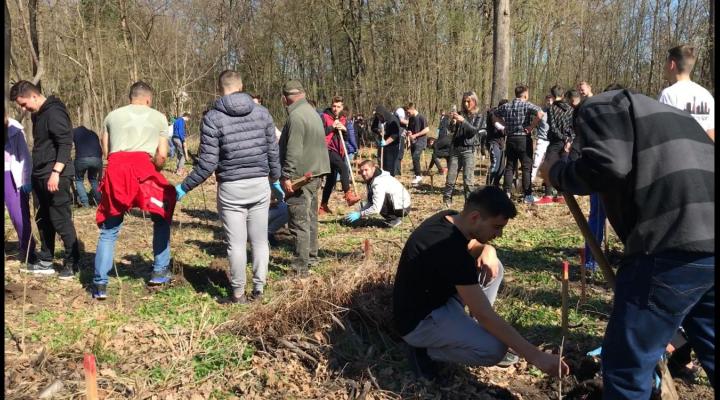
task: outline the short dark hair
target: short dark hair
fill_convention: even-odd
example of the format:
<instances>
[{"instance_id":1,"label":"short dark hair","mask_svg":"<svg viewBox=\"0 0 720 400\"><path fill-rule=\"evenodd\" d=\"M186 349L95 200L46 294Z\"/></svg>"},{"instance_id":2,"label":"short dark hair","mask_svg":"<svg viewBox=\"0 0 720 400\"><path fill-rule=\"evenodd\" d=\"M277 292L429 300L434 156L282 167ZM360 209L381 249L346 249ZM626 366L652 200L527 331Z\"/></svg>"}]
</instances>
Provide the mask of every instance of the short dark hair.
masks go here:
<instances>
[{"instance_id":1,"label":"short dark hair","mask_svg":"<svg viewBox=\"0 0 720 400\"><path fill-rule=\"evenodd\" d=\"M555 97L555 98L560 97L562 97L564 93L564 89L562 86L558 85L555 85L551 87L550 91L551 95Z\"/></svg>"},{"instance_id":2,"label":"short dark hair","mask_svg":"<svg viewBox=\"0 0 720 400\"><path fill-rule=\"evenodd\" d=\"M188 118L192 115L188 112L184 112L186 113L183 113L182 117L188 117Z\"/></svg>"},{"instance_id":3,"label":"short dark hair","mask_svg":"<svg viewBox=\"0 0 720 400\"><path fill-rule=\"evenodd\" d=\"M132 99L145 94L148 95L153 95L153 90L150 85L142 81L137 81L130 87L129 94L129 98Z\"/></svg>"},{"instance_id":4,"label":"short dark hair","mask_svg":"<svg viewBox=\"0 0 720 400\"><path fill-rule=\"evenodd\" d=\"M478 211L484 217L493 217L501 215L509 219L514 218L517 214L516 207L503 190L495 186L484 186L472 191L467 198L464 205L463 212Z\"/></svg>"},{"instance_id":5,"label":"short dark hair","mask_svg":"<svg viewBox=\"0 0 720 400\"><path fill-rule=\"evenodd\" d=\"M27 97L33 94L41 94L41 93L38 87L32 83L26 80L22 80L15 83L10 89L9 96L11 101L15 101L19 97Z\"/></svg>"},{"instance_id":6,"label":"short dark hair","mask_svg":"<svg viewBox=\"0 0 720 400\"><path fill-rule=\"evenodd\" d=\"M677 65L678 71L682 73L689 73L694 66L696 60L696 56L695 47L685 44L683 44L672 48L668 50L668 59L674 61Z\"/></svg>"},{"instance_id":7,"label":"short dark hair","mask_svg":"<svg viewBox=\"0 0 720 400\"><path fill-rule=\"evenodd\" d=\"M336 95L331 100L331 104L338 103L344 103L343 98L342 96Z\"/></svg>"},{"instance_id":8,"label":"short dark hair","mask_svg":"<svg viewBox=\"0 0 720 400\"><path fill-rule=\"evenodd\" d=\"M521 95L529 90L528 86L524 85L519 85L514 88L515 97L518 98L521 96Z\"/></svg>"},{"instance_id":9,"label":"short dark hair","mask_svg":"<svg viewBox=\"0 0 720 400\"><path fill-rule=\"evenodd\" d=\"M404 108L407 110L411 109L415 109L415 104L412 102L408 102L406 106Z\"/></svg>"},{"instance_id":10,"label":"short dark hair","mask_svg":"<svg viewBox=\"0 0 720 400\"><path fill-rule=\"evenodd\" d=\"M252 98L257 100L262 106L263 102L263 97L259 95L255 94L256 95L252 95Z\"/></svg>"},{"instance_id":11,"label":"short dark hair","mask_svg":"<svg viewBox=\"0 0 720 400\"><path fill-rule=\"evenodd\" d=\"M498 108L499 107L509 102L509 100L507 99L501 99L498 104Z\"/></svg>"},{"instance_id":12,"label":"short dark hair","mask_svg":"<svg viewBox=\"0 0 720 400\"><path fill-rule=\"evenodd\" d=\"M574 89L569 89L571 90L566 91L564 95L565 98L569 100L569 99L573 98L577 98L581 97L581 96L578 91Z\"/></svg>"}]
</instances>

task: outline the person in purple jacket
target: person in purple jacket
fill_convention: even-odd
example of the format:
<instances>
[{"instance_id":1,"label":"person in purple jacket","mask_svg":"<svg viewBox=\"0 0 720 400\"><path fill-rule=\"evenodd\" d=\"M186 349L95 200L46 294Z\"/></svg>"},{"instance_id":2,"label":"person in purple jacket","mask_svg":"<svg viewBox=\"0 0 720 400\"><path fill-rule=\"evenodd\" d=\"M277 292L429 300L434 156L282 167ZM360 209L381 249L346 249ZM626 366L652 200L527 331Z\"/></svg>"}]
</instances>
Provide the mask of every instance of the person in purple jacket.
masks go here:
<instances>
[{"instance_id":1,"label":"person in purple jacket","mask_svg":"<svg viewBox=\"0 0 720 400\"><path fill-rule=\"evenodd\" d=\"M32 167L31 157L24 136L23 126L17 121L5 115L5 144L4 161L4 193L5 205L7 209L12 223L18 235L19 249L18 259L28 264L33 264L37 262L34 239L31 233L29 202L32 187L30 178Z\"/></svg>"}]
</instances>

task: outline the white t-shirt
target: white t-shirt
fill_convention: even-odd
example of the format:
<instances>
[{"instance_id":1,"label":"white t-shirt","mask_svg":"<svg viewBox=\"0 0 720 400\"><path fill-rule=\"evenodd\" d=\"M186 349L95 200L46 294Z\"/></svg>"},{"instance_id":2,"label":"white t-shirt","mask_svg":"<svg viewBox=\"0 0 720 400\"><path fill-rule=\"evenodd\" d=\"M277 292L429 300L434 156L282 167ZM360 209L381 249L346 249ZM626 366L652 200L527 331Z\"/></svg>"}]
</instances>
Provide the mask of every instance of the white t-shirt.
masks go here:
<instances>
[{"instance_id":1,"label":"white t-shirt","mask_svg":"<svg viewBox=\"0 0 720 400\"><path fill-rule=\"evenodd\" d=\"M658 100L663 103L685 111L689 112L698 123L706 130L714 130L714 99L709 91L696 83L691 81L679 81L674 84L666 88L662 91Z\"/></svg>"}]
</instances>

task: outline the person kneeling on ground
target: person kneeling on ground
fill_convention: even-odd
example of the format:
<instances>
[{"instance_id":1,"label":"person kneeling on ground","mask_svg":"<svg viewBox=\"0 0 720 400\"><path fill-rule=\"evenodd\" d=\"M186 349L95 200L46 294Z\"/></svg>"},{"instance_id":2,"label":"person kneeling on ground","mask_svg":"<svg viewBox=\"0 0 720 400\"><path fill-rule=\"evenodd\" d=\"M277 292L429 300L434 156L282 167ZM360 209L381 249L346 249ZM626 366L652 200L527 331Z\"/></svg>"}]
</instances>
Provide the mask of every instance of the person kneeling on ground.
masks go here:
<instances>
[{"instance_id":1,"label":"person kneeling on ground","mask_svg":"<svg viewBox=\"0 0 720 400\"><path fill-rule=\"evenodd\" d=\"M432 379L437 375L435 361L450 362L476 366L511 365L517 358L506 351L509 347L545 373L556 376L561 368L563 374L569 373L569 368L558 355L545 353L532 345L492 309L504 272L502 263L498 260L495 249L486 243L500 235L509 219L517 214L515 207L500 188L487 186L470 193L461 212L444 210L425 220L410 236L403 249L394 282L393 299L393 317L396 328L406 343L411 346L408 354L410 363L416 376ZM465 312L465 304L469 307L472 317Z\"/></svg>"},{"instance_id":2,"label":"person kneeling on ground","mask_svg":"<svg viewBox=\"0 0 720 400\"><path fill-rule=\"evenodd\" d=\"M379 169L372 160L365 160L360 165L360 174L367 185L368 201L360 211L355 211L348 214L345 219L349 223L353 223L364 217L375 214L380 214L385 220L389 227L395 227L401 224L403 216L409 214L411 201L409 193L402 184L387 171Z\"/></svg>"},{"instance_id":3,"label":"person kneeling on ground","mask_svg":"<svg viewBox=\"0 0 720 400\"><path fill-rule=\"evenodd\" d=\"M283 196L273 192L271 195L271 199L268 220L268 241L271 246L276 246L279 244L274 234L281 228L285 226L289 221L288 205L284 200Z\"/></svg>"}]
</instances>

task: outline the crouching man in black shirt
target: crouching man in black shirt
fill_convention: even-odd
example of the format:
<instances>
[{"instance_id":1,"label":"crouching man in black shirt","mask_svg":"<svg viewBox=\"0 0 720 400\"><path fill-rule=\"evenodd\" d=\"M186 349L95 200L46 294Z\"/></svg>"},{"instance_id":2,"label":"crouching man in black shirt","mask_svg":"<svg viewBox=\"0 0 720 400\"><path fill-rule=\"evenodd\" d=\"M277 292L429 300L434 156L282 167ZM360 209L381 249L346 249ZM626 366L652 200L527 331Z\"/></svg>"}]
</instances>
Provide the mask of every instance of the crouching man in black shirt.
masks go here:
<instances>
[{"instance_id":1,"label":"crouching man in black shirt","mask_svg":"<svg viewBox=\"0 0 720 400\"><path fill-rule=\"evenodd\" d=\"M436 375L434 361L450 362L478 366L489 366L498 364L505 358L508 347L546 373L555 376L559 373L559 356L543 352L528 342L492 309L503 275L503 267L498 259L494 248L486 243L499 236L509 219L516 216L516 208L502 190L496 187L484 187L470 193L461 212L449 210L440 212L424 221L410 236L403 249L394 283L393 304L394 323L405 341L411 346L409 360L416 375L431 379ZM562 361L562 374L570 373L568 366ZM465 312L465 304L469 307L472 317Z\"/></svg>"}]
</instances>

